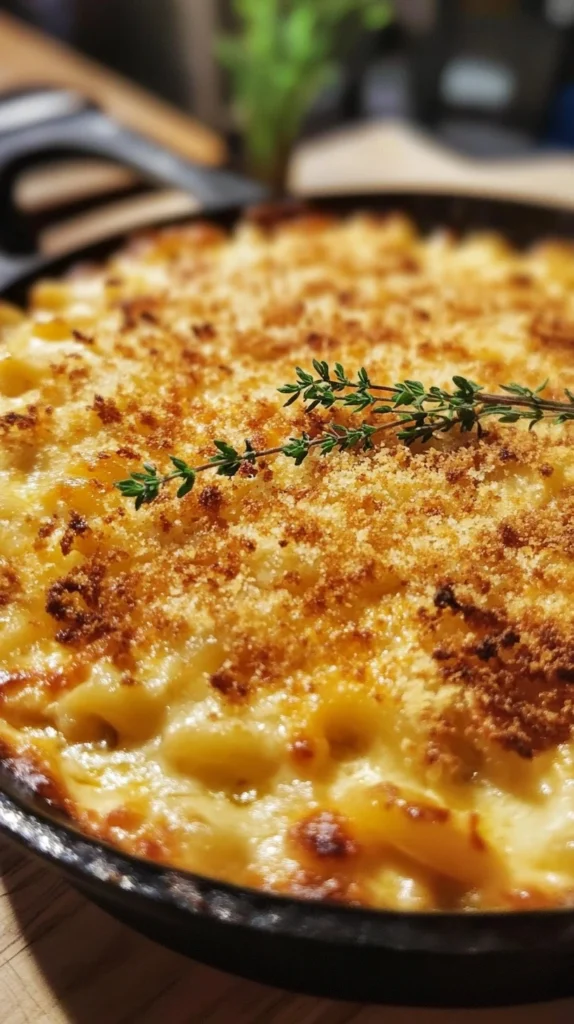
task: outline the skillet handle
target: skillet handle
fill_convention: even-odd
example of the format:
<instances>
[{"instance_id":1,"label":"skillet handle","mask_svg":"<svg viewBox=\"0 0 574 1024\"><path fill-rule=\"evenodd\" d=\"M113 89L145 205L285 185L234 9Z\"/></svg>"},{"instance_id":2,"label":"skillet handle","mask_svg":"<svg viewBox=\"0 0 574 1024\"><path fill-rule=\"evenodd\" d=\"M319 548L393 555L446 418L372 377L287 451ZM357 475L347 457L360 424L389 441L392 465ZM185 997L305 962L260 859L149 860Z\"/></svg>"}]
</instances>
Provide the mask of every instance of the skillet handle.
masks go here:
<instances>
[{"instance_id":1,"label":"skillet handle","mask_svg":"<svg viewBox=\"0 0 574 1024\"><path fill-rule=\"evenodd\" d=\"M2 283L39 265L42 259L36 254L36 233L15 205L13 194L16 177L27 167L50 158L83 154L107 158L135 170L155 184L177 188L190 193L208 211L226 206L259 203L267 197L264 187L229 171L212 169L189 163L142 136L122 126L77 93L66 89L46 88L8 94L0 99L0 279Z\"/></svg>"}]
</instances>

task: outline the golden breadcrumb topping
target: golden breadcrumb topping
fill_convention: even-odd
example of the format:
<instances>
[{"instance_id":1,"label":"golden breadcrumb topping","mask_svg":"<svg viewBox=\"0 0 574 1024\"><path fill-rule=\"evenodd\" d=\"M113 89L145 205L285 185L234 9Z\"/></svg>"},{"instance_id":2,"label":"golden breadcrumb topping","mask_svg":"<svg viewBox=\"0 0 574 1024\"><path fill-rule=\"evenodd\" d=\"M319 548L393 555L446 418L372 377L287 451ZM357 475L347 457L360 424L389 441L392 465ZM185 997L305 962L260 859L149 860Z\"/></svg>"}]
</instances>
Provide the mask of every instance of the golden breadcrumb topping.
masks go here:
<instances>
[{"instance_id":1,"label":"golden breadcrumb topping","mask_svg":"<svg viewBox=\"0 0 574 1024\"><path fill-rule=\"evenodd\" d=\"M405 909L543 906L570 903L574 887L574 427L542 424L534 431L489 421L485 436L450 434L410 450L389 434L376 435L374 451L312 452L302 467L281 456L245 466L231 481L206 472L182 500L168 487L138 511L112 485L148 461L167 473L171 453L194 465L209 459L216 438L267 449L305 430L315 437L334 414L284 405L277 388L318 357L387 384L410 378L447 388L459 373L495 391L513 380L533 388L549 377L551 398L574 384L574 247L548 242L521 254L496 235L477 234L458 240L443 230L423 239L403 216L335 218L310 213L282 223L245 221L230 236L212 224L197 223L140 237L102 267L79 267L64 280L36 284L27 314L1 306L0 381L0 737L6 761L38 791L66 808L82 828L141 856L245 884L294 895ZM339 423L355 422L349 410L337 411Z\"/></svg>"}]
</instances>

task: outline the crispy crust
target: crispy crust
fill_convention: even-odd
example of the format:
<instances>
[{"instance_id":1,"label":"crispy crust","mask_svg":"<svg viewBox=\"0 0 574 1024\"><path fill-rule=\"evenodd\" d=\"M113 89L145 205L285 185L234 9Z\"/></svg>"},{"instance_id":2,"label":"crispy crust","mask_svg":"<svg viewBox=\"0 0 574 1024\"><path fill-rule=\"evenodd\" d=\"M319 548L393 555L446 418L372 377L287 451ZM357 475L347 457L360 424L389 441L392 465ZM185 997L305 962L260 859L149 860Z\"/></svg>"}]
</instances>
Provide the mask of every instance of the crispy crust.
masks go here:
<instances>
[{"instance_id":1,"label":"crispy crust","mask_svg":"<svg viewBox=\"0 0 574 1024\"><path fill-rule=\"evenodd\" d=\"M555 396L574 379L565 357L574 339L574 251L560 244L520 255L495 236L457 241L443 234L423 241L401 216L344 220L293 210L284 218L263 209L231 239L215 225L197 224L143 236L101 269L35 286L30 317L8 329L0 354L0 451L8 498L0 497L0 609L6 641L0 636L0 730L9 769L68 811L88 831L141 855L298 895L383 905L454 906L522 905L516 893L541 893L558 904L572 888L567 831L561 830L574 724L574 454L572 429L491 426L483 438L451 436L424 449L408 450L387 435L372 452L313 456L299 469L280 458L245 467L232 482L205 475L181 502L169 489L137 515L112 486L147 459L167 468L170 453L205 462L216 436L270 447L303 430L316 437L330 416L282 407L275 388L317 355L386 382L412 377L443 385L459 371L493 389L513 378L533 387L549 375ZM503 880L447 885L450 868L432 852L420 861L403 836L403 817L414 830L433 826L448 844L505 859ZM392 794L379 810L401 822L395 849L348 809L346 792L353 784ZM553 836L554 858L533 850L527 816ZM459 809L467 810L462 839L456 831Z\"/></svg>"},{"instance_id":2,"label":"crispy crust","mask_svg":"<svg viewBox=\"0 0 574 1024\"><path fill-rule=\"evenodd\" d=\"M77 819L80 813L79 809L75 807L63 783L50 768L47 762L42 761L37 752L31 749L19 748L17 744L12 745L4 740L0 740L0 764L22 790L32 798L39 798L51 808L65 815L71 819Z\"/></svg>"}]
</instances>

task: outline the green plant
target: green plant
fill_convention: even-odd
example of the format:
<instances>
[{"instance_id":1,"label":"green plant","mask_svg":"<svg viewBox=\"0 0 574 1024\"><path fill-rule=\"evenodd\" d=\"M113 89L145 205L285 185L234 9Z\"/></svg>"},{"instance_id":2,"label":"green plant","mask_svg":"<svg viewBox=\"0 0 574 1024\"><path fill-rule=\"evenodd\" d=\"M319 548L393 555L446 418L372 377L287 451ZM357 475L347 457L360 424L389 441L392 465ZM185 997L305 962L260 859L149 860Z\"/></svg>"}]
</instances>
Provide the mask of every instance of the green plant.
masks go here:
<instances>
[{"instance_id":1,"label":"green plant","mask_svg":"<svg viewBox=\"0 0 574 1024\"><path fill-rule=\"evenodd\" d=\"M328 409L340 405L355 413L367 410L373 415L399 414L379 425L364 421L352 428L332 422L315 439L304 433L298 437L291 437L283 445L257 451L248 439L242 452L224 440L215 440L215 453L206 463L193 467L180 457L170 456L174 470L161 476L153 464L145 463L142 470L115 484L124 497L135 499L136 509L155 500L164 486L176 478L182 481L176 496L182 497L193 489L197 474L211 470L222 476L234 477L245 464L252 465L262 458L281 454L300 465L315 447L325 456L336 450L366 450L373 447L373 436L388 430L409 446L416 441L425 443L458 427L463 434L475 430L479 438L483 432L482 421L491 416L508 425L527 419L530 430L544 419L560 424L574 420L574 393L565 388L565 401L542 398L548 382L535 389L513 383L500 387L504 394L489 394L478 384L461 376L453 376L454 390L450 391L434 386L427 389L420 381L408 380L392 385L372 384L365 368L360 369L355 379L349 376L341 364L336 363L332 371L327 362L313 360L315 375L297 366L295 382L280 386L277 391L289 396L284 405L290 405L298 400L304 401L308 412L319 406Z\"/></svg>"},{"instance_id":2,"label":"green plant","mask_svg":"<svg viewBox=\"0 0 574 1024\"><path fill-rule=\"evenodd\" d=\"M220 38L218 46L219 57L230 73L234 103L243 136L246 160L249 170L279 189L282 184L288 155L307 110L319 91L336 73L336 60L361 29L369 31L383 27L391 18L391 6L388 0L233 0L233 7L238 23L237 33Z\"/></svg>"}]
</instances>

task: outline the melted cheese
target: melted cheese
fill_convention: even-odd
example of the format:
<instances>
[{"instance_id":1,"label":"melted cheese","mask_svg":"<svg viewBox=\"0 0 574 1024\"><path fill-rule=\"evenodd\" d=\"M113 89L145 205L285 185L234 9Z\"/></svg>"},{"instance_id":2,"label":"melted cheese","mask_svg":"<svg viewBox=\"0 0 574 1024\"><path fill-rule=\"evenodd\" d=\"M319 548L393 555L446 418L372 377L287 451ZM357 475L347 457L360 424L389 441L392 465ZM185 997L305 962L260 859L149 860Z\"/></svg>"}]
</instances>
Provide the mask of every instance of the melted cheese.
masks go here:
<instances>
[{"instance_id":1,"label":"melted cheese","mask_svg":"<svg viewBox=\"0 0 574 1024\"><path fill-rule=\"evenodd\" d=\"M313 453L300 468L285 458L270 459L228 481L206 472L182 501L169 488L137 513L112 485L148 460L167 471L170 454L204 462L216 438L270 448L305 429L315 435L332 416L283 405L276 388L317 357L342 362L351 373L364 364L375 382L414 378L446 387L458 372L493 389L514 379L533 387L549 376L554 396L574 384L574 249L554 243L518 254L496 236L474 235L459 242L442 232L422 240L402 217L376 219L365 215L342 221L310 216L269 228L243 223L231 238L204 224L156 233L119 253L102 268L79 268L68 280L38 283L27 316L3 306L0 359L0 734L6 759L89 831L139 855L241 883L302 896L412 909L567 904L574 889L574 426L490 426L484 437L454 434L410 450L383 434L372 452Z\"/></svg>"}]
</instances>

